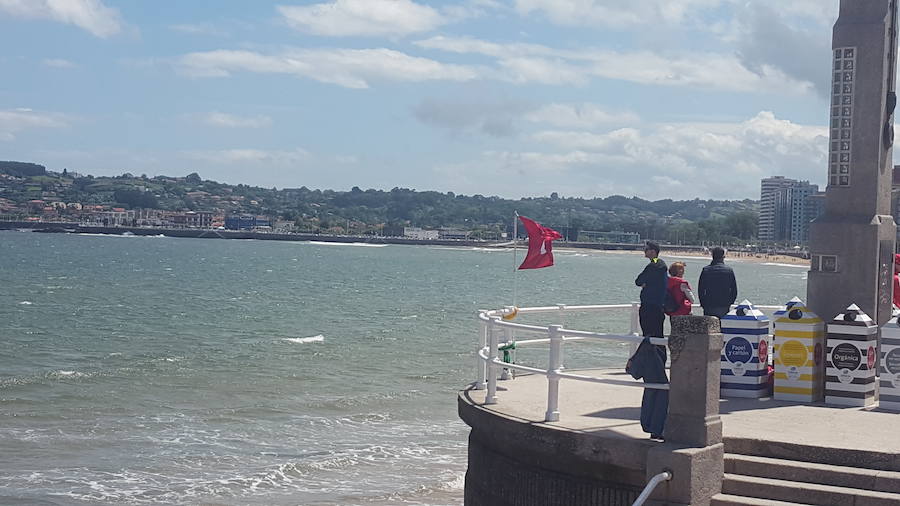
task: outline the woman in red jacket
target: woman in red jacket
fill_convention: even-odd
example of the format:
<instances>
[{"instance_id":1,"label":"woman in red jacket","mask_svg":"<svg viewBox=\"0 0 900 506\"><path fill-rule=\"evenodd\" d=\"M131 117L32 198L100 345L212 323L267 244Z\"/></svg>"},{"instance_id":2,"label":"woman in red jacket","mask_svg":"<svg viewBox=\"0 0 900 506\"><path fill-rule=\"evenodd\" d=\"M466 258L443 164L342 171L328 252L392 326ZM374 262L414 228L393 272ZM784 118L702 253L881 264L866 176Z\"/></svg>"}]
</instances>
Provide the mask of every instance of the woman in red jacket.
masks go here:
<instances>
[{"instance_id":1,"label":"woman in red jacket","mask_svg":"<svg viewBox=\"0 0 900 506\"><path fill-rule=\"evenodd\" d=\"M683 277L685 270L685 264L682 262L674 262L669 268L668 288L669 293L676 303L678 309L672 312L666 312L669 316L687 315L691 314L691 305L694 301L694 295L688 282Z\"/></svg>"}]
</instances>

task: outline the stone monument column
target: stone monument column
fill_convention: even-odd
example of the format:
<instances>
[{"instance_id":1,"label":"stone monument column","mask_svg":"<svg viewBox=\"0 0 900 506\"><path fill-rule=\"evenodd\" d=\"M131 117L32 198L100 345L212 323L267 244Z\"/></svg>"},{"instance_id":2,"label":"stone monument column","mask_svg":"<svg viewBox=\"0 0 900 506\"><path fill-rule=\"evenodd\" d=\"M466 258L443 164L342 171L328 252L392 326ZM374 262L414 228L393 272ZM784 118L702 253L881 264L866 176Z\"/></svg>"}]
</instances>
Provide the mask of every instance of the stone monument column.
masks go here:
<instances>
[{"instance_id":1,"label":"stone monument column","mask_svg":"<svg viewBox=\"0 0 900 506\"><path fill-rule=\"evenodd\" d=\"M853 302L883 325L891 316L893 260L896 229L890 210L892 169L893 113L896 104L895 85L897 37L896 32L896 0L840 0L840 15L834 26L831 59L832 87L830 92L828 173L824 215L811 224L810 233L811 266L808 278L808 306L828 321Z\"/></svg>"}]
</instances>

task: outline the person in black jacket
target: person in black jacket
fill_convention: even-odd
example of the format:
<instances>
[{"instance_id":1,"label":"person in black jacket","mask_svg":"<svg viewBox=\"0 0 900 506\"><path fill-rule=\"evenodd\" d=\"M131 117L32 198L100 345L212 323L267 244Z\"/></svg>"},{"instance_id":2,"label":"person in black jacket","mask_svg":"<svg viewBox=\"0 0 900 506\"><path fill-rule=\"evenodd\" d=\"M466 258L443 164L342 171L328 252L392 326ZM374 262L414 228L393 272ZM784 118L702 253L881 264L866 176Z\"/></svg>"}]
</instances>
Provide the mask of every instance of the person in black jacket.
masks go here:
<instances>
[{"instance_id":1,"label":"person in black jacket","mask_svg":"<svg viewBox=\"0 0 900 506\"><path fill-rule=\"evenodd\" d=\"M737 289L736 280L732 268L724 264L725 249L719 247L711 248L712 260L711 264L703 268L700 276L698 285L699 299L705 316L715 316L720 318L726 315L737 298Z\"/></svg>"},{"instance_id":2,"label":"person in black jacket","mask_svg":"<svg viewBox=\"0 0 900 506\"><path fill-rule=\"evenodd\" d=\"M644 251L645 257L651 260L635 280L635 284L641 287L640 298L639 320L643 336L664 337L663 328L665 317L663 306L668 283L668 275L666 263L658 258L660 250L659 244L647 241Z\"/></svg>"},{"instance_id":3,"label":"person in black jacket","mask_svg":"<svg viewBox=\"0 0 900 506\"><path fill-rule=\"evenodd\" d=\"M652 345L648 338L644 338L635 353L628 361L626 365L626 372L636 379L644 379L644 383L669 384L665 370L666 356L665 347ZM651 434L650 438L656 440L663 440L664 428L666 420L669 401L669 390L645 388L641 403L640 421L643 430Z\"/></svg>"}]
</instances>

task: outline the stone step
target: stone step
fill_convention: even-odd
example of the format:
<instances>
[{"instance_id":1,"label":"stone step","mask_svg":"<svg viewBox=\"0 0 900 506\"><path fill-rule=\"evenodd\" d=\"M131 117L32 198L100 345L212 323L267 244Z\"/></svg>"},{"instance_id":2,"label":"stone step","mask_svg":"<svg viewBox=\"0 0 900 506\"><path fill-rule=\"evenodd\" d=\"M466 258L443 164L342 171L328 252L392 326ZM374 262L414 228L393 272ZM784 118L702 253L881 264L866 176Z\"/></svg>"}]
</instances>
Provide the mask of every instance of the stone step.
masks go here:
<instances>
[{"instance_id":1,"label":"stone step","mask_svg":"<svg viewBox=\"0 0 900 506\"><path fill-rule=\"evenodd\" d=\"M769 457L808 462L900 472L900 453L888 451L874 451L849 448L827 447L761 439L734 437L724 437L726 453Z\"/></svg>"},{"instance_id":2,"label":"stone step","mask_svg":"<svg viewBox=\"0 0 900 506\"><path fill-rule=\"evenodd\" d=\"M766 499L726 494L717 494L711 498L710 506L799 506L809 506L808 504L791 502L777 501Z\"/></svg>"},{"instance_id":3,"label":"stone step","mask_svg":"<svg viewBox=\"0 0 900 506\"><path fill-rule=\"evenodd\" d=\"M900 502L900 494L893 493L811 483L807 483L725 473L722 489L723 494L738 495L790 502L800 502L817 505L852 506L897 506Z\"/></svg>"},{"instance_id":4,"label":"stone step","mask_svg":"<svg viewBox=\"0 0 900 506\"><path fill-rule=\"evenodd\" d=\"M845 466L797 461L766 457L731 454L725 454L724 468L726 473L801 482L895 493L900 493L900 472L879 470Z\"/></svg>"}]
</instances>

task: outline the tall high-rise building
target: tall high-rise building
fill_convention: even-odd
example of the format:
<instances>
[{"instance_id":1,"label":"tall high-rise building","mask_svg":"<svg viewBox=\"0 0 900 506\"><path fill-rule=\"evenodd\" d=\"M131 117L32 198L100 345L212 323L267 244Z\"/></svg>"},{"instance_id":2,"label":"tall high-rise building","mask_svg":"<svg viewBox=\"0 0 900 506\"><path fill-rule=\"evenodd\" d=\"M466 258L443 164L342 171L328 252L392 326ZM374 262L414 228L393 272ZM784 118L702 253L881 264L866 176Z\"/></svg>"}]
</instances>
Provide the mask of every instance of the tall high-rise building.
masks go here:
<instances>
[{"instance_id":1,"label":"tall high-rise building","mask_svg":"<svg viewBox=\"0 0 900 506\"><path fill-rule=\"evenodd\" d=\"M759 240L778 240L778 228L784 228L784 223L776 223L776 206L784 206L784 195L779 196L779 189L790 187L798 181L780 176L775 176L762 179L761 184L761 193L759 219L758 236Z\"/></svg>"},{"instance_id":2,"label":"tall high-rise building","mask_svg":"<svg viewBox=\"0 0 900 506\"><path fill-rule=\"evenodd\" d=\"M762 186L758 236L760 240L785 241L796 243L806 242L809 238L809 223L821 214L821 199L816 200L815 196L819 193L817 185L811 184L807 181L798 181L780 176L762 179Z\"/></svg>"},{"instance_id":3,"label":"tall high-rise building","mask_svg":"<svg viewBox=\"0 0 900 506\"><path fill-rule=\"evenodd\" d=\"M801 181L790 187L791 197L790 220L791 224L788 238L791 242L798 243L806 243L809 239L809 223L819 215L811 204L810 197L818 193L818 185L811 184L807 181Z\"/></svg>"}]
</instances>

